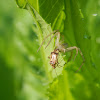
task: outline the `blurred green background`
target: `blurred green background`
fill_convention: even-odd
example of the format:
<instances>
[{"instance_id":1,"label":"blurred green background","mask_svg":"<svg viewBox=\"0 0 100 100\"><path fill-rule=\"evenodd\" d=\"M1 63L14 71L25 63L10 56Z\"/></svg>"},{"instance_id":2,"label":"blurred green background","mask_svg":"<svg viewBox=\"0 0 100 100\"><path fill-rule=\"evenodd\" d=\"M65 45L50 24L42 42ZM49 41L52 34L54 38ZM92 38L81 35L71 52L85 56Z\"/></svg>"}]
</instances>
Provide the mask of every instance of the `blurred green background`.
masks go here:
<instances>
[{"instance_id":1,"label":"blurred green background","mask_svg":"<svg viewBox=\"0 0 100 100\"><path fill-rule=\"evenodd\" d=\"M0 3L0 100L16 100L14 99L23 100L44 100L40 97L45 98L45 95L44 95L40 93L45 91L45 85L43 84L42 83L43 80L47 80L42 77L45 75L44 71L41 66L42 66L42 62L41 58L38 53L37 55L38 44L38 40L36 35L34 31L33 30L32 26L36 27L34 24L34 22L31 16L26 10L22 10L18 8L15 1L14 0L10 0L6 1L5 0L1 0Z\"/></svg>"},{"instance_id":2,"label":"blurred green background","mask_svg":"<svg viewBox=\"0 0 100 100\"><path fill-rule=\"evenodd\" d=\"M34 20L28 11L21 9L18 8L16 3L14 0L4 1L6 0L1 0L0 3L0 100L47 100L49 95L50 99L51 98L50 100L57 100L52 97L60 98L60 94L61 95L62 100L66 100L63 95L64 95L62 91L66 89L68 95L65 97L69 100L99 100L100 98L100 45L100 0L94 1L96 0L89 0L87 3L86 0L79 0L78 3L79 8L81 8L80 11L81 17L83 17L83 24L85 29L84 38L87 42L87 43L90 43L89 48L87 45L87 48L83 49L83 54L86 50L87 52L85 53L89 53L89 50L91 50L90 56L88 56L92 58L90 59L91 63L91 67L87 65L83 69L82 73L77 74L73 73L73 68L76 70L76 68L74 68L73 63L74 62L69 63L67 68L64 68L65 72L63 72L64 76L59 77L60 82L57 85L56 80L51 84L49 84L48 78L45 71L43 62L43 58L40 56L40 52L36 53L39 46L37 34L37 28ZM69 44L73 45L73 39L69 36L65 34L63 35L68 39L72 40ZM77 28L74 23L74 29L78 34ZM75 23L75 15L72 19L74 20L73 22ZM66 25L67 29L71 25ZM56 25L54 25L53 28L56 29ZM79 45L81 48L85 48L83 47ZM58 88L57 86L63 86ZM70 68L68 67L69 66L73 66ZM90 58L86 58L87 60ZM67 73L68 75L64 74ZM46 21L49 22L49 20Z\"/></svg>"}]
</instances>

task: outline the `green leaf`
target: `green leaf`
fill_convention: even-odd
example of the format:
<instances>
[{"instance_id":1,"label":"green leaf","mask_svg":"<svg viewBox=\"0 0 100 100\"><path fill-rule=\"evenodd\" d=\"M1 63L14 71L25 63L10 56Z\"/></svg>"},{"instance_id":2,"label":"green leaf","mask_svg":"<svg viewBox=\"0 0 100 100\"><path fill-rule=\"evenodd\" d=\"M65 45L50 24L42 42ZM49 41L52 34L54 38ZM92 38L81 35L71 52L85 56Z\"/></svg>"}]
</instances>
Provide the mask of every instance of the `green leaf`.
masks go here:
<instances>
[{"instance_id":1,"label":"green leaf","mask_svg":"<svg viewBox=\"0 0 100 100\"><path fill-rule=\"evenodd\" d=\"M17 5L21 8L25 8L26 4L26 0L16 0Z\"/></svg>"},{"instance_id":2,"label":"green leaf","mask_svg":"<svg viewBox=\"0 0 100 100\"><path fill-rule=\"evenodd\" d=\"M60 12L63 8L63 0L43 0L45 1L41 0L16 0L16 1L18 5L18 6L22 8L23 7L24 8L26 3L36 10L43 18L47 23L51 23L51 25L52 25L54 21Z\"/></svg>"},{"instance_id":3,"label":"green leaf","mask_svg":"<svg viewBox=\"0 0 100 100\"><path fill-rule=\"evenodd\" d=\"M98 41L100 41L98 38L97 44L96 42L95 42L100 35L96 36L99 32L99 27L98 29L95 25L96 21L94 20L100 21L98 16L98 20L94 18L93 18L92 14L95 14L96 10L95 8L94 13L91 9L94 3L96 8L97 4L97 1L91 0L93 1L82 2L84 1L66 0L43 0L45 1L39 0L26 0L26 2L25 8L30 12L32 16L37 27L37 34L39 42L39 46L42 42L44 37L51 33L52 31L56 29L60 30L61 34L61 40L60 41L64 40L64 43L68 43L70 47L75 46L76 46L80 48L85 59L85 62L81 69L76 74L75 72L80 66L83 60L79 53L75 60L76 61L71 61L64 66L64 64L62 64L63 68L56 68L56 69L52 71L52 67L49 64L49 60L47 59L50 54L54 49L55 38L51 43L46 50L45 47L46 45L50 39L50 37L48 38L40 50L41 51L41 55L44 67L42 66L40 67L45 68L45 76L50 84L46 86L49 87L46 91L50 93L46 93L50 100L93 100L97 99L96 100L100 98L99 94L100 90L100 77L99 79L100 73L99 75L100 70L99 66L100 52L100 44ZM67 62L70 53L66 53L64 54L60 53L61 57L59 59L65 55L67 56L63 59ZM17 6L24 5L25 3L19 3ZM96 35L94 34L95 32L96 30ZM85 5L83 7L82 3L83 4ZM74 54L75 56L75 51Z\"/></svg>"}]
</instances>

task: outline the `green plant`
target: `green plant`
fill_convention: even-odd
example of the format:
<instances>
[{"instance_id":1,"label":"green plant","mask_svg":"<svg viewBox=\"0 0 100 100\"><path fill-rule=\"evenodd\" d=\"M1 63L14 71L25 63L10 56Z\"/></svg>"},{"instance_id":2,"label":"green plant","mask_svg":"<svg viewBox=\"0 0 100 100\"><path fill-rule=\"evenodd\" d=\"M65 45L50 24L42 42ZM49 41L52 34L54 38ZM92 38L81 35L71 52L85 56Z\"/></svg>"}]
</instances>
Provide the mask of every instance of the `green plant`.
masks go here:
<instances>
[{"instance_id":1,"label":"green plant","mask_svg":"<svg viewBox=\"0 0 100 100\"><path fill-rule=\"evenodd\" d=\"M41 0L16 0L17 5L21 8L28 10L31 14L37 27L37 34L39 42L39 46L42 42L44 37L48 34L55 30L59 29L63 37L65 42L69 44L69 46L76 46L80 48L83 53L85 59L85 63L82 68L78 73L75 73L75 69L76 71L80 65L82 61L81 56L77 56L77 57L74 62L72 61L64 66L62 70L58 68L57 73L59 74L58 78L54 78L57 76L51 71L52 67L49 64L47 58L51 51L53 51L54 47L54 40L51 42L47 49L44 48L50 38L48 38L44 45L41 49L40 51L44 67L40 66L45 69L44 73L46 74L42 76L41 75L40 73L39 77L44 77L45 77L45 81L42 82L46 83L50 83L45 86L45 89L48 91L43 92L43 96L46 93L50 100L75 100L73 99L80 100L99 100L100 98L99 94L100 92L100 73L99 75L100 69L99 67L100 65L99 61L100 57L100 38L96 43L95 41L97 37L100 37L99 31L98 27L99 23L95 21L100 21L99 17L97 16L98 17L91 16L97 12L99 16L100 15L98 1L92 0L87 1L65 0L49 0L45 1ZM66 57L64 59L65 62L67 62L69 54L70 53L66 53ZM95 9L90 10L92 9L94 5ZM44 100L45 96L44 98L41 98ZM35 30L34 26L33 27Z\"/></svg>"}]
</instances>

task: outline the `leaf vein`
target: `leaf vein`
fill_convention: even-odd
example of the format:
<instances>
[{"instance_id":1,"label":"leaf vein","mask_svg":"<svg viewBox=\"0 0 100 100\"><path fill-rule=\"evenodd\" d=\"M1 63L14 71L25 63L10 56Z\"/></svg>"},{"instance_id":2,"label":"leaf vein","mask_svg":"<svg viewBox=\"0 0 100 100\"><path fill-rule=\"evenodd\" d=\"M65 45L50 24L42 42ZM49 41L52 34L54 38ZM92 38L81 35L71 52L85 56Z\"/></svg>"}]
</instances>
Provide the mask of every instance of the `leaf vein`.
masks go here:
<instances>
[{"instance_id":1,"label":"leaf vein","mask_svg":"<svg viewBox=\"0 0 100 100\"><path fill-rule=\"evenodd\" d=\"M40 6L41 7L45 2L47 0L44 0L43 4L42 2Z\"/></svg>"},{"instance_id":2,"label":"leaf vein","mask_svg":"<svg viewBox=\"0 0 100 100\"><path fill-rule=\"evenodd\" d=\"M47 18L54 7L58 2L58 0L57 0L53 6L52 7L48 14L45 18L46 20Z\"/></svg>"}]
</instances>

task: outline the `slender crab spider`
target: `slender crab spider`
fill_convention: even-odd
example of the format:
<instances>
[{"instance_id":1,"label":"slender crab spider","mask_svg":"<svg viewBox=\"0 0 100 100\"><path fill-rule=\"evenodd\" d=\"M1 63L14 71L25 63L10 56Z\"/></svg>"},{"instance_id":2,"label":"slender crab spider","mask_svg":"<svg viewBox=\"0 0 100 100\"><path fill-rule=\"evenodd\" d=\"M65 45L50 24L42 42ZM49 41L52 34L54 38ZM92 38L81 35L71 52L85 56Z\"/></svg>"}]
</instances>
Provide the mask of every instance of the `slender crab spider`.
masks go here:
<instances>
[{"instance_id":1,"label":"slender crab spider","mask_svg":"<svg viewBox=\"0 0 100 100\"><path fill-rule=\"evenodd\" d=\"M55 33L51 38L48 43L46 47L44 48L48 48L47 47L55 36L57 37L55 43L55 48L53 52L50 53L52 54L48 57L50 60L50 64L54 69L59 65L58 58L59 52L65 52L63 53L71 51L71 54L71 55L67 62L69 62L71 59L73 51L72 53L72 51L75 50L76 50L76 54L74 58L74 61L78 53L78 50L83 59L83 61L81 65L77 71L81 68L85 60L83 55L80 49L81 48L75 47L77 46L69 47L65 49L64 45L60 43L60 32L57 30L56 30L54 31L45 37L42 43L37 51L37 53L45 41L47 37L48 38L51 34Z\"/></svg>"}]
</instances>

